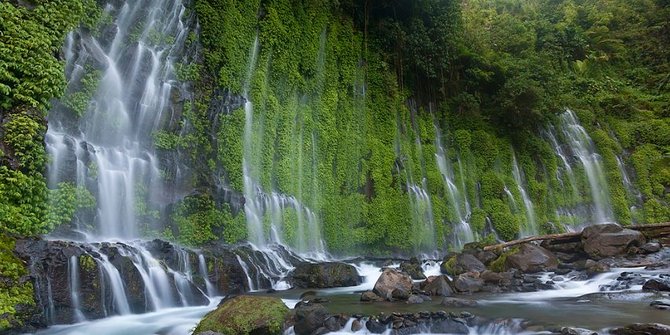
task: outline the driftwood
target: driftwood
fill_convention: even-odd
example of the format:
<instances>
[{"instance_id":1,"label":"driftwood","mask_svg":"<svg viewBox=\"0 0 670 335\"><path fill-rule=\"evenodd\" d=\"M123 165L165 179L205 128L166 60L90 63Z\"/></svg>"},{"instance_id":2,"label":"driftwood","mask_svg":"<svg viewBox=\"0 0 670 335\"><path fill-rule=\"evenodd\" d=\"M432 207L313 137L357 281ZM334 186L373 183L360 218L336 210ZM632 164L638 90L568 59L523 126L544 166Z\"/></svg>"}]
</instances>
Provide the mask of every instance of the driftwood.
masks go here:
<instances>
[{"instance_id":1,"label":"driftwood","mask_svg":"<svg viewBox=\"0 0 670 335\"><path fill-rule=\"evenodd\" d=\"M482 250L486 251L505 248L516 245L533 241L542 240L549 240L566 239L581 236L581 232L570 232L568 233L564 233L543 235L533 236L527 237L498 244L486 246Z\"/></svg>"},{"instance_id":2,"label":"driftwood","mask_svg":"<svg viewBox=\"0 0 670 335\"><path fill-rule=\"evenodd\" d=\"M533 236L523 238L506 242L493 245L485 246L482 250L487 251L501 249L520 244L527 243L532 241L547 240L567 240L576 238L581 236L582 232L569 232L567 233L563 233L543 235ZM629 226L624 228L636 230L643 232L647 237L662 236L670 235L670 222L665 222L665 223L642 225Z\"/></svg>"}]
</instances>

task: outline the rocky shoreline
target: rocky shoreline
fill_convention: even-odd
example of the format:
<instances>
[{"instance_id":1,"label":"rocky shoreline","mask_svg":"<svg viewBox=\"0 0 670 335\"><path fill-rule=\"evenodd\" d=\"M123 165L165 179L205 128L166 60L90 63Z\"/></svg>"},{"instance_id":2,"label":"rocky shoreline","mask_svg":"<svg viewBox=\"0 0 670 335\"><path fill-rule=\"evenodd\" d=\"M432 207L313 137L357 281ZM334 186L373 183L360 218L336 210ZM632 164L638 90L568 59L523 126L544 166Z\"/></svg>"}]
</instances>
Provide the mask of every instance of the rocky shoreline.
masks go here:
<instances>
[{"instance_id":1,"label":"rocky shoreline","mask_svg":"<svg viewBox=\"0 0 670 335\"><path fill-rule=\"evenodd\" d=\"M507 248L490 250L478 243L467 244L460 253L449 253L442 260L439 276L426 275L422 268L422 261L416 258L402 261L387 260L380 274L371 291L359 291L361 303L371 305L392 303L405 305L438 304L446 310L362 315L329 314L328 299L320 296L318 290L336 287L354 287L363 281L353 265L343 262L316 262L304 259L279 246L269 253L279 258L274 260L262 252L250 246L213 246L197 250L182 248L164 241L110 242L91 243L36 239L17 240L14 252L25 264L29 271L20 281L33 283L35 295L35 307L21 311L27 317L22 326L16 327L10 332L28 332L54 324L76 323L79 314L90 320L123 313L112 275L117 275L127 301L127 313L143 313L156 309L158 303L186 306L207 305L213 294L237 295L259 290L271 298L274 292L273 285L285 281L287 286L306 291L282 327L282 331L292 326L295 333L302 335L319 335L330 331L366 329L374 333L392 329L394 334L430 332L468 333L471 329L503 324L514 333L530 328L534 331L562 332L558 327L543 328L517 319L489 319L459 309L478 308L478 295L555 290L562 282L585 280L621 268L644 268L653 274L625 270L598 291L580 299L586 300L618 300L627 294L618 291L635 289L643 292L651 310L670 310L670 249L636 231L611 224L588 226L578 238L538 243L525 243ZM146 278L156 276L165 283L159 288L150 287L152 281ZM161 299L173 301L155 301L153 290L162 291ZM73 272L77 276L76 287L72 284ZM287 269L280 266L281 261L287 263ZM616 334L638 334L634 332L620 332ZM222 306L230 299L223 299Z\"/></svg>"}]
</instances>

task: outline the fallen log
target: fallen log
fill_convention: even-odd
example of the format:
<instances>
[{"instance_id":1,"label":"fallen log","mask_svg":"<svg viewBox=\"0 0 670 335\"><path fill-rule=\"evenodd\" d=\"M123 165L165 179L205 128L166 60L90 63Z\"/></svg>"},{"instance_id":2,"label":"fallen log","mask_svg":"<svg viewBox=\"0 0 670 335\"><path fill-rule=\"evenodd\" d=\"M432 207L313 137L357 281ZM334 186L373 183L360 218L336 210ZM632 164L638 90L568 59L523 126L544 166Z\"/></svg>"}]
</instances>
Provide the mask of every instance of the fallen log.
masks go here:
<instances>
[{"instance_id":1,"label":"fallen log","mask_svg":"<svg viewBox=\"0 0 670 335\"><path fill-rule=\"evenodd\" d=\"M484 251L488 251L497 249L501 249L516 245L533 241L542 240L547 240L551 239L555 240L562 239L567 239L576 237L581 236L581 232L567 232L569 233L564 233L544 235L532 236L493 245L490 245L483 248Z\"/></svg>"},{"instance_id":2,"label":"fallen log","mask_svg":"<svg viewBox=\"0 0 670 335\"><path fill-rule=\"evenodd\" d=\"M573 232L553 234L532 236L505 242L493 245L485 246L482 250L487 251L501 249L516 245L534 241L547 240L561 240L570 239L581 236L581 231L579 232ZM628 226L624 228L642 231L647 237L654 236L662 236L670 234L670 222L666 222L664 223Z\"/></svg>"}]
</instances>

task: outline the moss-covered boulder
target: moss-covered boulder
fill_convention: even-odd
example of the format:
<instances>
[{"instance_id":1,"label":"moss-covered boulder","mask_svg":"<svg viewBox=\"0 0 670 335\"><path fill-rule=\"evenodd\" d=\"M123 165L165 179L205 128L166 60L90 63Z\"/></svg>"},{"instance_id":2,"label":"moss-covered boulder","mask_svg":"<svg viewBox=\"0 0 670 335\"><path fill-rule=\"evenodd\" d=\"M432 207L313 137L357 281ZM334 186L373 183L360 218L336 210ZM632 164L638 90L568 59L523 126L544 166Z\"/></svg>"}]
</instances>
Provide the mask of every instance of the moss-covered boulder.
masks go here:
<instances>
[{"instance_id":1,"label":"moss-covered boulder","mask_svg":"<svg viewBox=\"0 0 670 335\"><path fill-rule=\"evenodd\" d=\"M275 334L282 334L284 329L284 324L289 312L289 308L279 298L244 295L240 295L226 300L219 305L217 309L207 314L199 323L194 332L197 335L208 331L215 332L227 335L240 334L268 335Z\"/></svg>"}]
</instances>

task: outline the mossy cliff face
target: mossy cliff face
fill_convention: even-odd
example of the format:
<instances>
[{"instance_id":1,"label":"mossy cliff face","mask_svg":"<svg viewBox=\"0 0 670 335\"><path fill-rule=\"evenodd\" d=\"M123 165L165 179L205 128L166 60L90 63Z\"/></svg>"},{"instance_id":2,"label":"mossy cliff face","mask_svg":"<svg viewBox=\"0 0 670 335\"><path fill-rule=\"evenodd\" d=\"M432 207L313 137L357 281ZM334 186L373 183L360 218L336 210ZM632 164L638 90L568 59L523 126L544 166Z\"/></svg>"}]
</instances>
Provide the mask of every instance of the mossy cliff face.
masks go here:
<instances>
[{"instance_id":1,"label":"mossy cliff face","mask_svg":"<svg viewBox=\"0 0 670 335\"><path fill-rule=\"evenodd\" d=\"M655 12L668 12L664 5L632 6L622 2L616 6L595 0L577 4L537 4L539 10L531 5L475 2L465 8L453 1L440 4L403 2L364 8L357 4L330 2L198 0L191 4L201 28L196 40L203 54L191 77L196 94L184 114L191 127L182 143L197 157L206 157L207 164L200 164L195 182L207 189L214 183L240 195L244 191L243 160L249 165L248 173L265 192L277 192L292 196L316 212L328 250L337 253L353 253L365 250L381 253L427 251L452 247L460 217L467 218L476 238L493 239L492 229L505 241L532 230L538 233L562 231L567 225L589 223L590 215L574 216L594 206L584 168L574 163L574 191L570 191L566 170L548 134L560 126L557 116L570 106L594 142L608 186L613 218L624 224L669 220L667 163L664 159L665 137L655 135L670 129L663 99L668 96L667 85L655 86L641 72L656 78L667 64L637 53L643 47L661 42L665 37L654 32L652 25L668 26ZM208 215L209 220L192 220L184 210L172 217L178 226L199 228L176 229L176 239L186 236L195 243L222 238L229 242L246 239L244 210L221 207L221 215ZM240 104L213 116L211 112L217 96L243 96L253 103L252 124L245 130L245 111ZM299 215L290 208L281 213L285 242L296 247ZM440 169L439 153L453 164L452 182L460 189L460 202L455 204ZM532 214L524 206L519 182L532 203ZM607 30L614 38L610 47L599 42ZM610 15L615 12L633 20L629 23ZM531 214L538 227L528 229ZM512 174L517 164L521 180ZM264 217L266 230L273 218ZM393 11L407 14L392 18Z\"/></svg>"},{"instance_id":2,"label":"mossy cliff face","mask_svg":"<svg viewBox=\"0 0 670 335\"><path fill-rule=\"evenodd\" d=\"M47 160L44 145L45 119L50 100L61 95L65 85L63 64L58 55L66 33L82 22L90 26L100 16L95 1L87 0L75 1L41 0L37 1L3 1L0 5L0 92L0 301L0 331L6 328L24 326L34 307L33 290L32 284L24 277L27 273L25 265L13 255L14 241L9 235L31 235L48 232L53 226L49 219L50 211L46 201L48 193L43 174Z\"/></svg>"}]
</instances>

